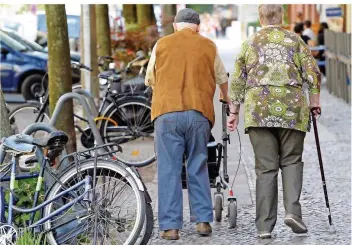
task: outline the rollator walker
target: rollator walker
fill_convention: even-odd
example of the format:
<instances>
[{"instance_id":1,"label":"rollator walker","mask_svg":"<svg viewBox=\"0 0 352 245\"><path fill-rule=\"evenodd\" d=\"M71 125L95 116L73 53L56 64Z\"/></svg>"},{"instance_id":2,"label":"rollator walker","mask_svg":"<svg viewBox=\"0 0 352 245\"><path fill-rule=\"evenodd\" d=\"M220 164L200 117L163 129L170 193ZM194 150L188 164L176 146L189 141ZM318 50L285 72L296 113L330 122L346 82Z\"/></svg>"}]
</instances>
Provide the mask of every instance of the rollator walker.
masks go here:
<instances>
[{"instance_id":1,"label":"rollator walker","mask_svg":"<svg viewBox=\"0 0 352 245\"><path fill-rule=\"evenodd\" d=\"M221 222L222 218L222 213L224 206L224 201L225 197L223 191L227 189L229 192L228 198L227 213L229 228L235 228L237 219L237 200L233 192L232 187L229 183L229 178L227 170L227 162L228 156L227 149L227 145L230 144L230 135L227 131L227 117L229 114L229 108L227 102L223 100L220 94L220 101L222 104L222 143L217 143L213 135L210 136L210 140L208 144L208 168L210 183L210 188L215 188L216 190L213 201L214 207L214 218L216 222ZM183 189L187 189L186 167L184 162L182 173L182 185ZM191 218L192 220L192 213Z\"/></svg>"}]
</instances>

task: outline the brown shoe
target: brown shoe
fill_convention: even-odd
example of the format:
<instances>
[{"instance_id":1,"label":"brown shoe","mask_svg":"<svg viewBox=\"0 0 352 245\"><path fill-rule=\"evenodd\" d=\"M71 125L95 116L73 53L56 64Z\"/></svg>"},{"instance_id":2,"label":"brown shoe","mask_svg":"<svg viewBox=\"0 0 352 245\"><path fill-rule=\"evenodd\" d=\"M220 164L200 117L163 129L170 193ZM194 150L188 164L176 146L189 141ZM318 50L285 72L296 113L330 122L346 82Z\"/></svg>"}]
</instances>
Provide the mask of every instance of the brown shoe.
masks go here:
<instances>
[{"instance_id":1,"label":"brown shoe","mask_svg":"<svg viewBox=\"0 0 352 245\"><path fill-rule=\"evenodd\" d=\"M171 230L162 231L161 234L161 238L167 240L178 240L179 238L179 230L173 229L169 229Z\"/></svg>"},{"instance_id":2,"label":"brown shoe","mask_svg":"<svg viewBox=\"0 0 352 245\"><path fill-rule=\"evenodd\" d=\"M205 222L201 222L203 223L197 223L197 233L202 236L207 236L211 235L212 231L212 228L209 223Z\"/></svg>"}]
</instances>

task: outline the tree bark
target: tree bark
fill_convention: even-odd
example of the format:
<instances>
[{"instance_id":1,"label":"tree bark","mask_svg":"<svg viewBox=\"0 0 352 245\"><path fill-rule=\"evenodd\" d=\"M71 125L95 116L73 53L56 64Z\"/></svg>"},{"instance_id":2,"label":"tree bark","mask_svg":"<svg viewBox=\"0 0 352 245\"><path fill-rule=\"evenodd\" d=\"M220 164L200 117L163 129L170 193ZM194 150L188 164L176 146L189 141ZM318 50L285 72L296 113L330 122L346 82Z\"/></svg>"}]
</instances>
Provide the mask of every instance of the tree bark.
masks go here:
<instances>
[{"instance_id":1,"label":"tree bark","mask_svg":"<svg viewBox=\"0 0 352 245\"><path fill-rule=\"evenodd\" d=\"M177 9L175 4L164 4L166 5L162 5L162 16L163 36L165 36L173 33L174 31L173 25L175 14L176 16Z\"/></svg>"},{"instance_id":2,"label":"tree bark","mask_svg":"<svg viewBox=\"0 0 352 245\"><path fill-rule=\"evenodd\" d=\"M1 82L0 84L0 142L3 137L7 137L12 135L13 133L10 123L6 106L5 101L2 90L1 86Z\"/></svg>"},{"instance_id":3,"label":"tree bark","mask_svg":"<svg viewBox=\"0 0 352 245\"><path fill-rule=\"evenodd\" d=\"M90 12L91 16L90 21L90 31L91 37L90 44L91 44L90 49L91 57L90 66L93 70L94 71L90 72L91 80L91 93L95 101L96 105L99 105L100 90L100 86L98 78L99 71L98 69L98 65L97 44L97 33L96 10L96 6L92 4L90 4ZM109 40L110 38L110 29L105 35L109 36Z\"/></svg>"},{"instance_id":4,"label":"tree bark","mask_svg":"<svg viewBox=\"0 0 352 245\"><path fill-rule=\"evenodd\" d=\"M49 87L50 109L50 113L52 114L55 108L55 106L60 97L64 94L72 91L72 84L70 56L66 11L65 10L65 5L61 4L54 4L52 5L45 5L47 27L48 33L48 48L49 60L48 64L49 74ZM65 102L65 106L61 112L55 127L67 133L69 137L69 141L67 147L68 152L71 153L76 151L76 141L74 124L73 113L73 107L72 100L70 100Z\"/></svg>"},{"instance_id":5,"label":"tree bark","mask_svg":"<svg viewBox=\"0 0 352 245\"><path fill-rule=\"evenodd\" d=\"M151 4L137 4L137 23L141 26L147 26L155 24L155 18L154 14L153 5Z\"/></svg>"},{"instance_id":6,"label":"tree bark","mask_svg":"<svg viewBox=\"0 0 352 245\"><path fill-rule=\"evenodd\" d=\"M134 4L123 4L123 16L125 19L125 23L128 24L136 24L137 22L137 18L136 5Z\"/></svg>"},{"instance_id":7,"label":"tree bark","mask_svg":"<svg viewBox=\"0 0 352 245\"><path fill-rule=\"evenodd\" d=\"M111 37L110 33L109 14L109 9L107 4L97 4L96 7L96 25L97 47L97 51L98 56L111 56Z\"/></svg>"}]
</instances>

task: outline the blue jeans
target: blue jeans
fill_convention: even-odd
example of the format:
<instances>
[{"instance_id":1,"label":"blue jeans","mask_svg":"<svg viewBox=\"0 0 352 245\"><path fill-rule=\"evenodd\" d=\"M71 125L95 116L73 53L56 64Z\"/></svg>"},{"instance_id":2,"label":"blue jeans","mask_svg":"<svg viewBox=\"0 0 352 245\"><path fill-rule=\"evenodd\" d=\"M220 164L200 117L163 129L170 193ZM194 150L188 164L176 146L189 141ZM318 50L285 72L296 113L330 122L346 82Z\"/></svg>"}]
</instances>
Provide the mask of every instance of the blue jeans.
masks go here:
<instances>
[{"instance_id":1,"label":"blue jeans","mask_svg":"<svg viewBox=\"0 0 352 245\"><path fill-rule=\"evenodd\" d=\"M207 145L210 135L210 128L209 121L200 113L196 111L190 110L189 111L175 112L165 114L158 117L155 123L155 135L158 170L158 217L160 230L181 229L183 221L183 207L181 175L184 156L186 157L188 184L188 189L191 213L195 218L195 223L204 222L213 222L213 217L212 202L208 172L207 161L208 154Z\"/></svg>"}]
</instances>

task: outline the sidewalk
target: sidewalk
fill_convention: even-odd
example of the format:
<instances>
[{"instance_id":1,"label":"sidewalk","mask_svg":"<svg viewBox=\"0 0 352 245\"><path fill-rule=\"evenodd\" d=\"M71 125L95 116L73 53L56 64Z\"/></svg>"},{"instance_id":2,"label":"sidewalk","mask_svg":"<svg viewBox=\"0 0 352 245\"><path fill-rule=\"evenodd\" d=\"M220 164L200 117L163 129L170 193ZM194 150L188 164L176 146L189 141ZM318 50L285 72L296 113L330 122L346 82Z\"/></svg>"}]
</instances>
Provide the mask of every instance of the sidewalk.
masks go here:
<instances>
[{"instance_id":1,"label":"sidewalk","mask_svg":"<svg viewBox=\"0 0 352 245\"><path fill-rule=\"evenodd\" d=\"M195 235L195 225L189 222L189 209L187 191L184 189L184 227L182 231L180 241L170 242L160 239L157 219L155 224L154 234L150 244L261 244L305 244L350 244L351 207L350 203L351 195L350 183L351 179L350 153L351 119L350 106L341 100L329 94L323 86L321 95L322 105L322 115L318 122L318 126L328 191L332 215L332 219L336 229L336 234L330 234L328 224L321 179L313 131L307 134L303 159L305 163L303 188L301 200L303 212L303 217L308 227L309 232L305 235L295 235L283 224L284 212L282 198L282 192L281 175L279 175L279 211L277 224L273 232L273 240L261 241L256 238L256 229L254 224L255 214L255 184L254 157L248 136L244 134L243 123L243 110L241 114L239 129L242 145L242 160L234 186L234 192L238 200L238 209L237 228L230 230L227 226L226 214L227 212L226 205L223 214L223 221L219 223L213 222L213 236L204 238ZM157 218L157 190L156 167L155 163L140 170L142 174L153 201L154 216ZM231 46L231 41L220 40L216 43L227 71L232 72L235 56L239 49ZM229 147L229 171L230 181L232 181L237 167L239 155L239 140L236 132L231 134L231 143ZM215 107L217 123L212 131L216 140L221 141L221 105L216 100Z\"/></svg>"}]
</instances>

